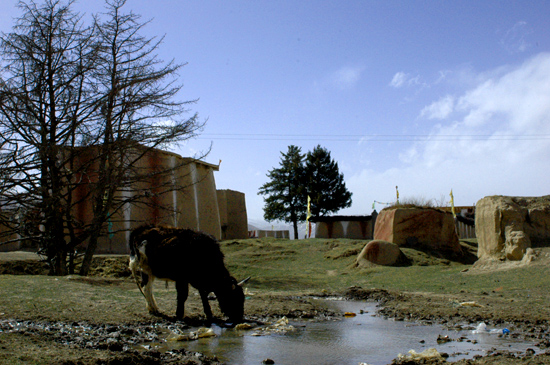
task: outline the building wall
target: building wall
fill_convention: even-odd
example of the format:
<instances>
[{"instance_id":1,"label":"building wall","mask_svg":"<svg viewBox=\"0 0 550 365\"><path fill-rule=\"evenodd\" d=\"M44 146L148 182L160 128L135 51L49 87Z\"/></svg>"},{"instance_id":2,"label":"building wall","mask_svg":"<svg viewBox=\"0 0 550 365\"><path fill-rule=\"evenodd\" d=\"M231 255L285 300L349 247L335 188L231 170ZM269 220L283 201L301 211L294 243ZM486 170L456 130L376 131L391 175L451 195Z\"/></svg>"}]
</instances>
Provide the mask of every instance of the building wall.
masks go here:
<instances>
[{"instance_id":1,"label":"building wall","mask_svg":"<svg viewBox=\"0 0 550 365\"><path fill-rule=\"evenodd\" d=\"M343 224L345 231L344 238L357 239L372 239L373 235L372 221L344 221Z\"/></svg>"},{"instance_id":2,"label":"building wall","mask_svg":"<svg viewBox=\"0 0 550 365\"><path fill-rule=\"evenodd\" d=\"M289 231L287 230L252 230L254 231L249 231L248 234L249 238L260 238L267 237L278 238L289 239Z\"/></svg>"},{"instance_id":3,"label":"building wall","mask_svg":"<svg viewBox=\"0 0 550 365\"><path fill-rule=\"evenodd\" d=\"M204 164L194 163L193 165L197 172L198 179L194 179L193 189L196 189L196 193L194 199L193 199L196 205L197 227L196 229L212 235L217 239L221 239L221 227L219 213L219 209L216 190L216 186L212 167ZM191 164L190 168L194 168Z\"/></svg>"},{"instance_id":4,"label":"building wall","mask_svg":"<svg viewBox=\"0 0 550 365\"><path fill-rule=\"evenodd\" d=\"M151 174L148 180L140 182L133 187L119 191L117 198L126 200L135 196L137 190L148 191L147 196L140 198L137 202L127 203L118 211L111 214L104 229L103 236L99 238L96 253L112 253L125 254L129 252L127 245L131 230L142 224L162 224L202 231L213 236L217 239L241 239L248 238L248 223L244 193L231 190L217 190L213 171L218 171L218 166L189 158L185 158L173 153L154 149L147 152L136 164L137 170L152 172L173 168L171 173L160 175ZM74 178L81 183L73 193L74 208L73 215L82 225L91 223L93 216L93 200L90 184L97 181L98 162L96 158L98 154L95 146L79 151L79 164L88 167ZM22 243L18 241L0 246L0 251L10 251L22 249ZM15 238L2 233L4 229L0 226L0 242ZM275 234L276 237L288 238L288 231ZM85 250L86 243L76 249L81 252ZM265 237L272 234L263 233ZM184 189L175 189L176 186Z\"/></svg>"},{"instance_id":5,"label":"building wall","mask_svg":"<svg viewBox=\"0 0 550 365\"><path fill-rule=\"evenodd\" d=\"M343 225L341 221L330 221L328 222L316 222L315 229L315 238L344 238L344 229Z\"/></svg>"},{"instance_id":6,"label":"building wall","mask_svg":"<svg viewBox=\"0 0 550 365\"><path fill-rule=\"evenodd\" d=\"M341 221L335 217L327 217L326 221L321 218L315 218L315 238L338 238L361 239L373 239L373 219L370 217L363 219L353 219L342 217Z\"/></svg>"},{"instance_id":7,"label":"building wall","mask_svg":"<svg viewBox=\"0 0 550 365\"><path fill-rule=\"evenodd\" d=\"M245 194L237 191L229 190L217 190L217 196L220 215L220 219L222 235L222 240L231 239L243 239L248 238L248 224L245 200Z\"/></svg>"},{"instance_id":8,"label":"building wall","mask_svg":"<svg viewBox=\"0 0 550 365\"><path fill-rule=\"evenodd\" d=\"M105 234L98 242L96 253L128 253L127 244L131 230L142 224L162 224L202 231L211 235L217 239L221 239L221 229L214 173L218 170L218 166L188 158L183 158L176 154L159 150L150 150L136 163L136 168L151 173L149 178L136 184L135 188L119 191L119 196L124 199L131 198L138 191L147 191L147 196L140 198L136 203L126 203L122 210L110 215ZM92 214L91 199L85 198L77 205L75 214L82 222L91 222ZM79 189L79 194L84 197L88 194L85 184ZM153 174L155 172L173 168L172 173L164 174Z\"/></svg>"},{"instance_id":9,"label":"building wall","mask_svg":"<svg viewBox=\"0 0 550 365\"><path fill-rule=\"evenodd\" d=\"M0 252L4 252L20 250L22 249L22 242L18 240L15 240L19 237L15 233L11 233L9 228L1 223L0 226ZM4 242L10 242L8 243L2 243Z\"/></svg>"}]
</instances>

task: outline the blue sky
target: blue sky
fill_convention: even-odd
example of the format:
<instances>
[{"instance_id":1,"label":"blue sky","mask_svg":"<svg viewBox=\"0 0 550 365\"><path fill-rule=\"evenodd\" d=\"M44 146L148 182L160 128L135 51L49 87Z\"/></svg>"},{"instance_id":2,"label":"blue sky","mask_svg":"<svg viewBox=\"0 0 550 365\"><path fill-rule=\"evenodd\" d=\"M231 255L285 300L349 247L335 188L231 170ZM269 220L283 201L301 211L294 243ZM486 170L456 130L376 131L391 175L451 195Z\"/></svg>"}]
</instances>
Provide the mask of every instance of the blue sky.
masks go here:
<instances>
[{"instance_id":1,"label":"blue sky","mask_svg":"<svg viewBox=\"0 0 550 365\"><path fill-rule=\"evenodd\" d=\"M550 1L220 1L128 0L127 8L153 21L145 30L151 35L166 35L159 53L161 58L187 64L179 73L184 87L179 97L183 100L200 99L190 107L208 121L202 135L173 150L187 157L213 147L206 161L222 164L216 176L217 188L238 190L246 194L248 215L251 220L262 220L263 197L257 195L259 187L266 182L268 170L279 166L280 156L292 143L307 152L319 144L327 148L340 167L353 200L352 206L339 214L371 214L373 201L388 202L395 200L395 186L399 186L400 196L448 201L451 188L457 205L470 205L487 195L536 196L550 194ZM16 1L3 1L0 5L0 31L10 31L13 17L17 15ZM89 14L101 9L101 0L77 2L77 9Z\"/></svg>"}]
</instances>

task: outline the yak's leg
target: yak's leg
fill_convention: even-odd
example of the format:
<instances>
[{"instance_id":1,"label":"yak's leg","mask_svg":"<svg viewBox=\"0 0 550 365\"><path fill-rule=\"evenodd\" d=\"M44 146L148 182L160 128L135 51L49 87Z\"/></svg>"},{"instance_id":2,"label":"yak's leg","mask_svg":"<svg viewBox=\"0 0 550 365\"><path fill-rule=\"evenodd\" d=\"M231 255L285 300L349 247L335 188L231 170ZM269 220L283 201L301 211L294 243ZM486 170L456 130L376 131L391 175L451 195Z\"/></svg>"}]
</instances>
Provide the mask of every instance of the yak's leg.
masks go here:
<instances>
[{"instance_id":1,"label":"yak's leg","mask_svg":"<svg viewBox=\"0 0 550 365\"><path fill-rule=\"evenodd\" d=\"M160 313L158 306L153 294L153 287L154 277L142 272L142 279L141 286L145 289L143 290L146 300L146 304L148 311L152 314L159 315Z\"/></svg>"},{"instance_id":2,"label":"yak's leg","mask_svg":"<svg viewBox=\"0 0 550 365\"><path fill-rule=\"evenodd\" d=\"M207 321L207 322L211 323L212 321L212 313L208 298L208 296L209 292L205 291L199 291L201 298L205 315L206 315Z\"/></svg>"},{"instance_id":3,"label":"yak's leg","mask_svg":"<svg viewBox=\"0 0 550 365\"><path fill-rule=\"evenodd\" d=\"M188 283L184 281L176 281L177 301L176 319L183 319L184 317L185 307L185 303L187 299L188 295Z\"/></svg>"}]
</instances>

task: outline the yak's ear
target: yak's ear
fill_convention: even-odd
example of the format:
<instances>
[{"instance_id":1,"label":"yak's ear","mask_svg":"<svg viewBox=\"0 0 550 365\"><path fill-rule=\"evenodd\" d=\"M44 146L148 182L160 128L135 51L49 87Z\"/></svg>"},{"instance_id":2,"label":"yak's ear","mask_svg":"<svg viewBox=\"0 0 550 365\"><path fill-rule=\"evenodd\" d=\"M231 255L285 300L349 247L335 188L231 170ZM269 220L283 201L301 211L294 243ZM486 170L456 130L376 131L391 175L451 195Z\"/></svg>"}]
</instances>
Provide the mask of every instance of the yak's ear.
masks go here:
<instances>
[{"instance_id":1,"label":"yak's ear","mask_svg":"<svg viewBox=\"0 0 550 365\"><path fill-rule=\"evenodd\" d=\"M160 228L155 227L151 229L144 233L143 237L144 237L149 240L156 243L161 239L161 233L159 229Z\"/></svg>"},{"instance_id":2,"label":"yak's ear","mask_svg":"<svg viewBox=\"0 0 550 365\"><path fill-rule=\"evenodd\" d=\"M243 285L251 279L251 276L250 276L245 279L241 281L236 285L241 286Z\"/></svg>"}]
</instances>

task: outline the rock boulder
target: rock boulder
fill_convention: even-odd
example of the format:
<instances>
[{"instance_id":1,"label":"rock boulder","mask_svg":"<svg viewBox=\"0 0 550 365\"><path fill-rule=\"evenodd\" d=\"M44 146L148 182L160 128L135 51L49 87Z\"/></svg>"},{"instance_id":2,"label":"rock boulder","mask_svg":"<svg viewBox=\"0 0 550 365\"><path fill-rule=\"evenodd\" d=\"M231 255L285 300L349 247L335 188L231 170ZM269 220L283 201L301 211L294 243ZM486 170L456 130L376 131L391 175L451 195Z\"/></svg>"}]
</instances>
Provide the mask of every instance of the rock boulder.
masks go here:
<instances>
[{"instance_id":1,"label":"rock boulder","mask_svg":"<svg viewBox=\"0 0 550 365\"><path fill-rule=\"evenodd\" d=\"M438 209L413 207L414 208L395 208L385 209L381 211L377 218L374 234L374 239L391 242L401 246L424 248L436 250L447 251L457 254L462 253L452 214Z\"/></svg>"},{"instance_id":2,"label":"rock boulder","mask_svg":"<svg viewBox=\"0 0 550 365\"><path fill-rule=\"evenodd\" d=\"M403 254L398 245L390 242L379 240L373 240L366 244L362 251L358 256L356 260L356 265L362 267L367 266L371 263L379 265L394 265L403 261Z\"/></svg>"},{"instance_id":3,"label":"rock boulder","mask_svg":"<svg viewBox=\"0 0 550 365\"><path fill-rule=\"evenodd\" d=\"M478 241L478 259L484 259L492 258L514 260L521 260L529 247L550 246L550 195L541 197L525 197L491 196L479 200L476 205L476 234Z\"/></svg>"}]
</instances>

